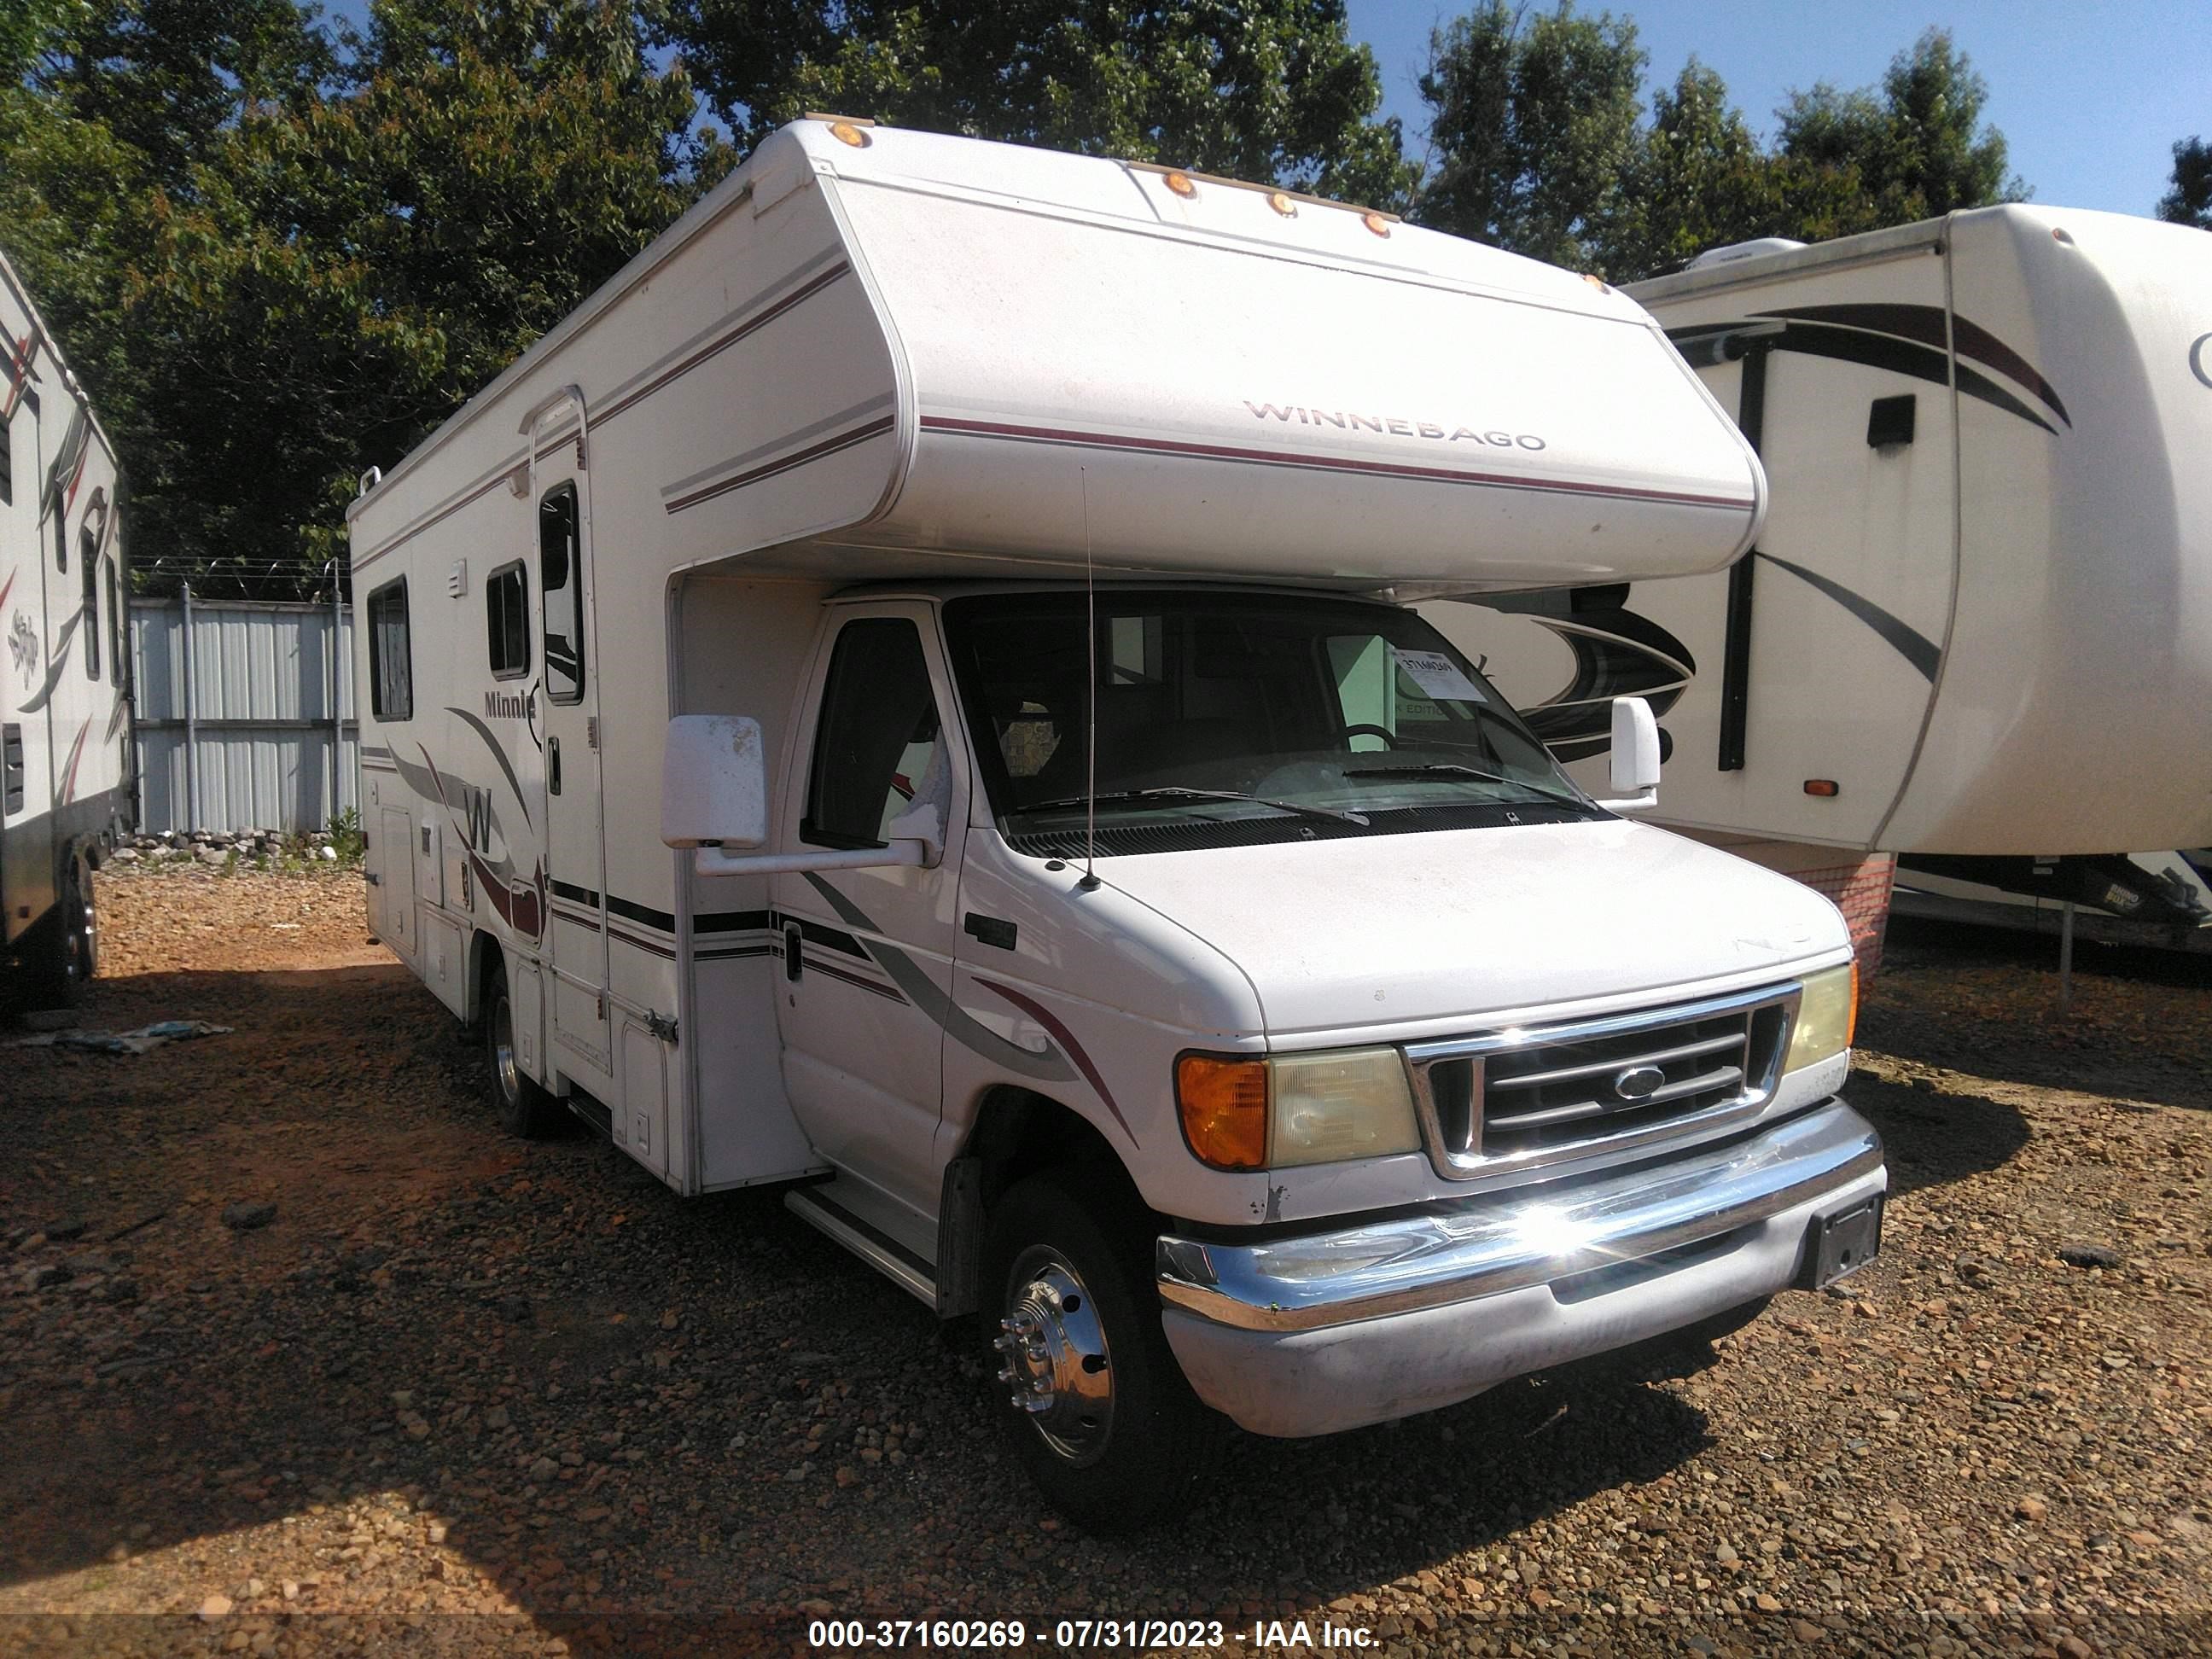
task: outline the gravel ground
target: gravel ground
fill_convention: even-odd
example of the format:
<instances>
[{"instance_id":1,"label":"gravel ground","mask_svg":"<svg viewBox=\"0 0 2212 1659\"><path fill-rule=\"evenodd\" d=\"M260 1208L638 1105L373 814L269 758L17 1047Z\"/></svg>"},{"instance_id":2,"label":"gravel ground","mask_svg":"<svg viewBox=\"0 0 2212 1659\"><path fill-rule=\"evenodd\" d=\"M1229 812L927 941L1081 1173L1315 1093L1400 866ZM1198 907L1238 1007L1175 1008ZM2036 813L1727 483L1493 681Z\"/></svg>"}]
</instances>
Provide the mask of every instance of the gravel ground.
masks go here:
<instances>
[{"instance_id":1,"label":"gravel ground","mask_svg":"<svg viewBox=\"0 0 2212 1659\"><path fill-rule=\"evenodd\" d=\"M2060 1016L2047 954L1900 931L1869 1001L1851 1097L1887 1138L1894 1185L1882 1256L1836 1294L1789 1293L1686 1376L1596 1367L1507 1387L1447 1412L1316 1443L1237 1439L1218 1483L1179 1523L1124 1542L1088 1538L1042 1510L997 1441L979 1366L909 1299L756 1193L682 1202L592 1138L514 1144L489 1123L474 1047L364 930L358 875L220 877L193 869L103 877L104 960L82 1023L117 1030L173 1017L235 1030L131 1059L42 1048L0 1049L0 1645L43 1652L794 1649L809 1616L1024 1618L1035 1647L1059 1618L1219 1618L1242 1651L1263 1619L1362 1630L1390 1651L2161 1654L2212 1650L2211 1029L2203 974L2085 953L2074 1010ZM227 1224L231 1206L274 1204L264 1225Z\"/></svg>"}]
</instances>

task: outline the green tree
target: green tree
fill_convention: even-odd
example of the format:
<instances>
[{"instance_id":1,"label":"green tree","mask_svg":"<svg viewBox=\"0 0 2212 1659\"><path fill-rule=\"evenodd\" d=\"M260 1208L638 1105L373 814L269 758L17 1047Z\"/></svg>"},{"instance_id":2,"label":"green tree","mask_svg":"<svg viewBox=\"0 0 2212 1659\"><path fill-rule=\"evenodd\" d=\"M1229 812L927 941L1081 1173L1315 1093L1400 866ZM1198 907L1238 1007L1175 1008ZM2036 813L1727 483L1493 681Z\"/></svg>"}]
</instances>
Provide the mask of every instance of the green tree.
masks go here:
<instances>
[{"instance_id":1,"label":"green tree","mask_svg":"<svg viewBox=\"0 0 2212 1659\"><path fill-rule=\"evenodd\" d=\"M1931 29L1893 60L1880 88L1843 92L1826 82L1793 95L1779 112L1778 155L1791 166L1785 177L1799 234L1809 240L2025 198L2027 188L2008 172L2008 145L2001 131L1982 124L1989 88L1945 30Z\"/></svg>"},{"instance_id":2,"label":"green tree","mask_svg":"<svg viewBox=\"0 0 2212 1659\"><path fill-rule=\"evenodd\" d=\"M2158 216L2164 220L2212 231L2212 149L2201 137L2194 137L2174 144L2171 188L2158 205Z\"/></svg>"},{"instance_id":3,"label":"green tree","mask_svg":"<svg viewBox=\"0 0 2212 1659\"><path fill-rule=\"evenodd\" d=\"M40 285L71 350L117 436L134 485L134 538L141 560L252 594L313 584L324 561L343 547L343 512L359 471L399 456L636 252L729 164L728 148L692 129L696 100L685 78L653 67L633 6L611 0L377 0L365 26L261 61L311 66L317 84L240 76L228 114L177 95L174 77L114 56L94 60L116 82L82 102L66 75L46 76L26 94L33 107L0 141L0 239L27 238L48 280ZM200 0L210 13L234 4L250 21L265 0Z\"/></svg>"},{"instance_id":4,"label":"green tree","mask_svg":"<svg viewBox=\"0 0 2212 1659\"><path fill-rule=\"evenodd\" d=\"M1597 260L1607 216L1617 212L1624 181L1637 149L1644 54L1632 21L1606 14L1577 15L1571 0L1532 15L1488 0L1470 15L1435 31L1420 91L1431 109L1430 167L1413 212L1421 222L1558 264L1586 270Z\"/></svg>"},{"instance_id":5,"label":"green tree","mask_svg":"<svg viewBox=\"0 0 2212 1659\"><path fill-rule=\"evenodd\" d=\"M1185 0L1171 6L1095 0L667 0L662 38L678 47L714 110L749 146L807 110L827 110L918 128L1164 163L1394 208L1413 183L1396 121L1376 122L1381 85L1372 53L1347 38L1343 0Z\"/></svg>"},{"instance_id":6,"label":"green tree","mask_svg":"<svg viewBox=\"0 0 2212 1659\"><path fill-rule=\"evenodd\" d=\"M1622 187L1597 236L1598 269L1609 278L1626 282L1678 267L1709 248L1770 234L1782 207L1775 168L1716 72L1692 57L1670 88L1653 93L1650 125L1640 134L1625 167Z\"/></svg>"}]
</instances>

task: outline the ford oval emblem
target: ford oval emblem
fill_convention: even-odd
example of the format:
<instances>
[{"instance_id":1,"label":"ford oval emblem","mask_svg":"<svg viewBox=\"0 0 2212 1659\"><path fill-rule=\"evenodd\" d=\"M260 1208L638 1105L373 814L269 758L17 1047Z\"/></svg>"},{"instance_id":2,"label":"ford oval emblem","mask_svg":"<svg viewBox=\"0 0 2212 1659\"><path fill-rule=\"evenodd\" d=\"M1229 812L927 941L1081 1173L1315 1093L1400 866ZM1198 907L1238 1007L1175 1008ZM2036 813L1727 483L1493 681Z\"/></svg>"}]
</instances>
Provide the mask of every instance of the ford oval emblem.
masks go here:
<instances>
[{"instance_id":1,"label":"ford oval emblem","mask_svg":"<svg viewBox=\"0 0 2212 1659\"><path fill-rule=\"evenodd\" d=\"M1665 1084L1665 1073L1657 1066L1644 1065L1626 1069L1613 1077L1612 1085L1614 1094L1622 1102L1632 1103L1647 1099Z\"/></svg>"}]
</instances>

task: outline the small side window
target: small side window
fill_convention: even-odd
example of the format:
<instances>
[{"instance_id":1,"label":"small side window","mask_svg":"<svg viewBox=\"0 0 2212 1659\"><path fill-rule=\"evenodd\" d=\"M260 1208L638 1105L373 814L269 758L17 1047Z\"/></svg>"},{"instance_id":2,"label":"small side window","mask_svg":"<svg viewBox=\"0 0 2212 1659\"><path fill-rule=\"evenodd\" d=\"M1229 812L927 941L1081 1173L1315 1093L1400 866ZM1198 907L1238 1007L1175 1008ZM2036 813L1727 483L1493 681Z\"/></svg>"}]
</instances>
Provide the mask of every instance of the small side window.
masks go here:
<instances>
[{"instance_id":1,"label":"small side window","mask_svg":"<svg viewBox=\"0 0 2212 1659\"><path fill-rule=\"evenodd\" d=\"M100 589L96 539L88 527L81 537L79 551L82 568L82 621L79 624L84 634L84 662L87 678L95 681L101 679L101 643L99 606Z\"/></svg>"},{"instance_id":2,"label":"small side window","mask_svg":"<svg viewBox=\"0 0 2212 1659\"><path fill-rule=\"evenodd\" d=\"M368 597L367 610L371 663L371 702L373 716L380 721L410 720L412 715L411 661L406 580L403 577L374 590Z\"/></svg>"},{"instance_id":3,"label":"small side window","mask_svg":"<svg viewBox=\"0 0 2212 1659\"><path fill-rule=\"evenodd\" d=\"M551 488L540 500L538 515L541 590L544 615L543 635L547 695L554 702L580 703L585 690L584 620L578 491L572 481Z\"/></svg>"},{"instance_id":4,"label":"small side window","mask_svg":"<svg viewBox=\"0 0 2212 1659\"><path fill-rule=\"evenodd\" d=\"M521 678L530 672L531 659L526 567L520 560L493 571L485 585L487 615L489 664L495 679Z\"/></svg>"},{"instance_id":5,"label":"small side window","mask_svg":"<svg viewBox=\"0 0 2212 1659\"><path fill-rule=\"evenodd\" d=\"M12 410L0 409L0 505L12 505L14 495L12 443L13 440Z\"/></svg>"},{"instance_id":6,"label":"small side window","mask_svg":"<svg viewBox=\"0 0 2212 1659\"><path fill-rule=\"evenodd\" d=\"M905 813L934 769L943 766L939 717L919 635L913 623L902 618L861 618L845 624L834 647L815 743L803 839L836 848L883 845L890 822Z\"/></svg>"}]
</instances>

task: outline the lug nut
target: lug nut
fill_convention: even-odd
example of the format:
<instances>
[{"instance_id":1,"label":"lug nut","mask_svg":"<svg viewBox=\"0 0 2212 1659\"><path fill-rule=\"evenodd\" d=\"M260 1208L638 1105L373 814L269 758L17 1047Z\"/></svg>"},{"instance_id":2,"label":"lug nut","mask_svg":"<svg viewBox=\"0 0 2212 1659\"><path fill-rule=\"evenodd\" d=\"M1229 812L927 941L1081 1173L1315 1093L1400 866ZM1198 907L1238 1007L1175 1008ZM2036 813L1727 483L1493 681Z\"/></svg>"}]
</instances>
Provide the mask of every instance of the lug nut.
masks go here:
<instances>
[{"instance_id":1,"label":"lug nut","mask_svg":"<svg viewBox=\"0 0 2212 1659\"><path fill-rule=\"evenodd\" d=\"M1050 1393L1052 1385L1048 1378L1039 1377L1033 1380L1030 1385L1031 1393L1042 1396Z\"/></svg>"}]
</instances>

